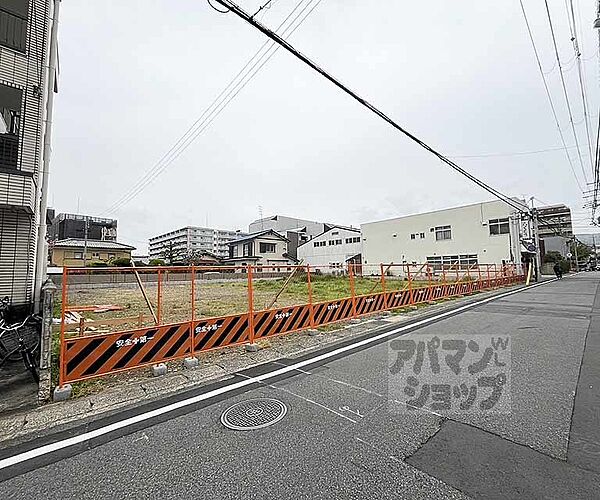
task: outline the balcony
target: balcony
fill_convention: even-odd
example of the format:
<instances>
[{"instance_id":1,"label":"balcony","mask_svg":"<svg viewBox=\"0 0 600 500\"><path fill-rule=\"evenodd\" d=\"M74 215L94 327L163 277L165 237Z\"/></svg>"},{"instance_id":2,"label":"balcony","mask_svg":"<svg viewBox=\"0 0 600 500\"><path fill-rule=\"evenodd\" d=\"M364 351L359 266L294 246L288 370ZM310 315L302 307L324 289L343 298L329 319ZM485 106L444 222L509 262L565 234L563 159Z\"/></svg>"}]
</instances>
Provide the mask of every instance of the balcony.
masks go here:
<instances>
[{"instance_id":1,"label":"balcony","mask_svg":"<svg viewBox=\"0 0 600 500\"><path fill-rule=\"evenodd\" d=\"M4 9L0 8L0 44L13 49L24 53L26 50L27 18L12 13Z\"/></svg>"}]
</instances>

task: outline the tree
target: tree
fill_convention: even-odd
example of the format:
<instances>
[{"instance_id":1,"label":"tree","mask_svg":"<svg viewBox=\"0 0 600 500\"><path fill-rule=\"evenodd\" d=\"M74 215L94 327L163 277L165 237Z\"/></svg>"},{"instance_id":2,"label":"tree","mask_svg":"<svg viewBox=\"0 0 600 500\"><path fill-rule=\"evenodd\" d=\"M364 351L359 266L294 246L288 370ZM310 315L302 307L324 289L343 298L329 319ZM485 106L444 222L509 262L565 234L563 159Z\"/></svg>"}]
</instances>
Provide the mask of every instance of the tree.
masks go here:
<instances>
[{"instance_id":1,"label":"tree","mask_svg":"<svg viewBox=\"0 0 600 500\"><path fill-rule=\"evenodd\" d=\"M162 257L167 264L171 266L181 261L185 256L185 250L181 248L177 248L173 242L169 241L161 253Z\"/></svg>"},{"instance_id":2,"label":"tree","mask_svg":"<svg viewBox=\"0 0 600 500\"><path fill-rule=\"evenodd\" d=\"M563 259L563 256L557 251L548 251L544 256L543 261L546 263L552 263L557 262Z\"/></svg>"},{"instance_id":3,"label":"tree","mask_svg":"<svg viewBox=\"0 0 600 500\"><path fill-rule=\"evenodd\" d=\"M149 266L163 266L165 265L165 261L163 259L159 259L155 258L156 259L151 259L149 262Z\"/></svg>"}]
</instances>

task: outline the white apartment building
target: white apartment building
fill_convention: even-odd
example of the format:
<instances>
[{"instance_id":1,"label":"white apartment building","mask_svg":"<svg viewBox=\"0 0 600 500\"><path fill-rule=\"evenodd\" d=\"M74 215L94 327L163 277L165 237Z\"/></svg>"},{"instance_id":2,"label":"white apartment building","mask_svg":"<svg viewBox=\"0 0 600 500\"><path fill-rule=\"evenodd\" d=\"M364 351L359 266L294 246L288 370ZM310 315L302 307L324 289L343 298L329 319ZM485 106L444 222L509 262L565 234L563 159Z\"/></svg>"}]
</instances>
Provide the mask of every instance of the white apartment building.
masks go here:
<instances>
[{"instance_id":1,"label":"white apartment building","mask_svg":"<svg viewBox=\"0 0 600 500\"><path fill-rule=\"evenodd\" d=\"M362 246L360 229L340 226L332 226L324 232L298 247L298 259L304 264L310 265L314 270L327 274L340 272L347 268L347 262L355 262L360 259L361 250Z\"/></svg>"},{"instance_id":2,"label":"white apartment building","mask_svg":"<svg viewBox=\"0 0 600 500\"><path fill-rule=\"evenodd\" d=\"M50 0L1 0L0 5L0 297L9 296L13 306L26 309L34 300L35 263L37 246L37 228L45 214L39 214L42 174L43 122L47 91L48 42L54 3Z\"/></svg>"},{"instance_id":3,"label":"white apartment building","mask_svg":"<svg viewBox=\"0 0 600 500\"><path fill-rule=\"evenodd\" d=\"M391 219L361 225L363 241L363 263L368 265L383 263L430 263L434 266L457 263L464 266L477 263L486 264L521 263L522 240L529 235L524 234L524 223L512 207L501 201L491 201Z\"/></svg>"},{"instance_id":4,"label":"white apartment building","mask_svg":"<svg viewBox=\"0 0 600 500\"><path fill-rule=\"evenodd\" d=\"M158 258L164 258L165 254L169 252L180 257L182 257L194 251L204 251L209 252L219 257L224 258L229 257L229 250L228 243L246 235L240 231L226 230L188 226L149 239L149 256L151 259Z\"/></svg>"}]
</instances>

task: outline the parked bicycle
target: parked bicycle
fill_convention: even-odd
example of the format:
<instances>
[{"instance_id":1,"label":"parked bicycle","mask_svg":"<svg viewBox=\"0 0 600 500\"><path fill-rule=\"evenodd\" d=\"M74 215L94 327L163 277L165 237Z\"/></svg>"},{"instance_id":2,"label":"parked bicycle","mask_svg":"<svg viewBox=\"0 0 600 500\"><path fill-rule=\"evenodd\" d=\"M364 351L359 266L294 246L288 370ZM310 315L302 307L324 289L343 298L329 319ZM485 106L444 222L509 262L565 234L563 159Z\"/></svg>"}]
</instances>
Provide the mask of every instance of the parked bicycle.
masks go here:
<instances>
[{"instance_id":1,"label":"parked bicycle","mask_svg":"<svg viewBox=\"0 0 600 500\"><path fill-rule=\"evenodd\" d=\"M35 315L30 315L21 322L13 324L7 324L5 319L8 309L10 301L7 296L0 300L0 369L5 363L22 360L26 368L36 382L39 382L38 360L40 342L39 337L41 318Z\"/></svg>"}]
</instances>

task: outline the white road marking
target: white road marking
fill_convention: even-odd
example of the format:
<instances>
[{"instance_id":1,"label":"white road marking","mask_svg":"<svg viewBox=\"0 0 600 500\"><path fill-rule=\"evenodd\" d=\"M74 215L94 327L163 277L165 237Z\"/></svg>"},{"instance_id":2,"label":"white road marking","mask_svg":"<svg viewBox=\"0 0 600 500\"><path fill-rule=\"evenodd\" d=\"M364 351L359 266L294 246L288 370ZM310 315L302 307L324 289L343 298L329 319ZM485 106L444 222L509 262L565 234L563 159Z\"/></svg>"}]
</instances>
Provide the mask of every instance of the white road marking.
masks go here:
<instances>
[{"instance_id":1,"label":"white road marking","mask_svg":"<svg viewBox=\"0 0 600 500\"><path fill-rule=\"evenodd\" d=\"M395 329L328 352L277 370L250 378L192 397L137 415L125 419L88 432L52 443L0 460L0 470L4 469L35 458L55 452L148 420L238 389L279 376L306 366L331 358L360 347L365 346L396 335L404 331L427 325L438 320L517 293L555 281L552 279L490 297L403 326Z\"/></svg>"}]
</instances>

